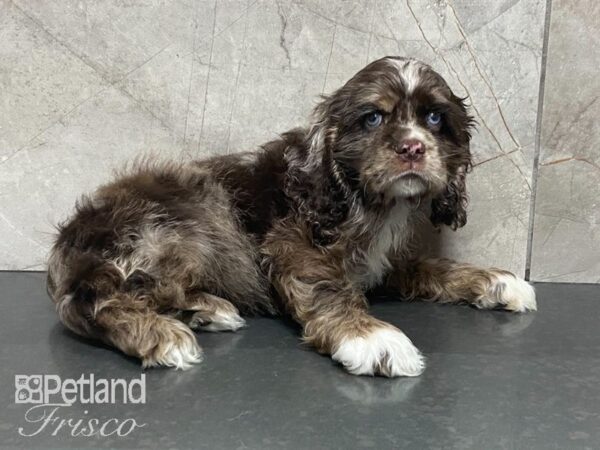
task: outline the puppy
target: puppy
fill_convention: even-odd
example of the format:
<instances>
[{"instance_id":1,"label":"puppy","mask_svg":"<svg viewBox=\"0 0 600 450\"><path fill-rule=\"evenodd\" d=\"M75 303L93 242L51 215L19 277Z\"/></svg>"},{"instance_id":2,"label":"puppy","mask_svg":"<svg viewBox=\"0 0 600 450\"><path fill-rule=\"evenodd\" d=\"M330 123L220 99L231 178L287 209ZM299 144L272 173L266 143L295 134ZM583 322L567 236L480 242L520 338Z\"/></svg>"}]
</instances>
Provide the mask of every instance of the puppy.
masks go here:
<instances>
[{"instance_id":1,"label":"puppy","mask_svg":"<svg viewBox=\"0 0 600 450\"><path fill-rule=\"evenodd\" d=\"M381 285L397 289L403 298L455 303L465 302L480 308L499 308L519 312L536 309L534 289L523 280L504 270L480 268L443 259L420 259L417 249L417 233L427 221L455 229L467 223L465 177L471 165L470 140L473 121L465 105L431 67L412 59L387 57L371 63L316 107L310 127L291 130L256 152L222 156L181 165L145 162L80 201L72 218L61 225L49 259L48 288L62 322L75 333L104 342L142 360L143 366L165 365L184 369L201 360L201 350L191 330L234 331L245 325L240 312L287 313L302 326L302 338L319 352L328 354L350 372L357 375L416 376L424 370L424 358L403 331L370 315L364 291Z\"/></svg>"}]
</instances>

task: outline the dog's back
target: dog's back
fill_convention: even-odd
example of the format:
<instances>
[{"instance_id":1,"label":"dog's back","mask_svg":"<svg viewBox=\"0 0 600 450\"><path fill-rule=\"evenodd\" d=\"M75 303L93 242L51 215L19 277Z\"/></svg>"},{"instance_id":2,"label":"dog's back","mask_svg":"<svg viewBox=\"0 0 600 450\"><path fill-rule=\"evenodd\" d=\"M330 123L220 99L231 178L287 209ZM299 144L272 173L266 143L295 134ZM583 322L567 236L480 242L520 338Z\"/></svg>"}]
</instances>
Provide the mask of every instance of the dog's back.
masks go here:
<instances>
[{"instance_id":1,"label":"dog's back","mask_svg":"<svg viewBox=\"0 0 600 450\"><path fill-rule=\"evenodd\" d=\"M213 330L237 329L245 323L237 311L273 311L268 284L260 269L258 245L274 220L287 212L287 204L282 188L285 171L284 150L289 143L283 139L268 144L258 152L223 156L186 164L143 163L78 203L74 215L59 228L59 233L50 255L48 269L48 289L63 323L77 334L101 340L141 359L146 366L161 364L184 368L200 359L200 349L190 328Z\"/></svg>"}]
</instances>

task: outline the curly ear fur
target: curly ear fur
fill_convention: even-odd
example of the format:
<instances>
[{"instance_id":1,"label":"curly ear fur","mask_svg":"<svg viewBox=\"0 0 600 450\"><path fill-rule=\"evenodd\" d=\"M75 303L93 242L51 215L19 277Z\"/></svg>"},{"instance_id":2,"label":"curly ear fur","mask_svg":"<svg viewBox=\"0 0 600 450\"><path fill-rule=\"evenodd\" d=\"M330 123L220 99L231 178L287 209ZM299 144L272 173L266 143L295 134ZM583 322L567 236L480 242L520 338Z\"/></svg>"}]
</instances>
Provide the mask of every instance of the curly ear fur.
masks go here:
<instances>
[{"instance_id":1,"label":"curly ear fur","mask_svg":"<svg viewBox=\"0 0 600 450\"><path fill-rule=\"evenodd\" d=\"M332 144L335 139L337 130L329 125L327 120L328 102L327 97L315 110L315 119L303 142L288 146L285 155L288 168L285 186L286 194L292 201L300 217L304 219L309 227L314 242L319 245L327 245L334 241L337 234L336 227L345 220L349 211L351 192L345 172L338 162L333 158Z\"/></svg>"},{"instance_id":2,"label":"curly ear fur","mask_svg":"<svg viewBox=\"0 0 600 450\"><path fill-rule=\"evenodd\" d=\"M468 198L466 188L466 176L471 168L471 155L469 146L471 137L470 131L474 124L474 118L468 114L465 99L451 95L451 106L446 119L452 123L452 129L458 130L454 138L461 149L461 153L448 160L448 181L443 192L432 199L430 220L435 227L441 224L450 226L454 230L463 226L467 223L467 212Z\"/></svg>"},{"instance_id":3,"label":"curly ear fur","mask_svg":"<svg viewBox=\"0 0 600 450\"><path fill-rule=\"evenodd\" d=\"M461 166L447 184L445 190L431 201L431 214L430 219L434 226L442 224L450 226L454 230L465 225L467 221L467 212L468 198L466 190L466 174L469 170L469 166Z\"/></svg>"}]
</instances>

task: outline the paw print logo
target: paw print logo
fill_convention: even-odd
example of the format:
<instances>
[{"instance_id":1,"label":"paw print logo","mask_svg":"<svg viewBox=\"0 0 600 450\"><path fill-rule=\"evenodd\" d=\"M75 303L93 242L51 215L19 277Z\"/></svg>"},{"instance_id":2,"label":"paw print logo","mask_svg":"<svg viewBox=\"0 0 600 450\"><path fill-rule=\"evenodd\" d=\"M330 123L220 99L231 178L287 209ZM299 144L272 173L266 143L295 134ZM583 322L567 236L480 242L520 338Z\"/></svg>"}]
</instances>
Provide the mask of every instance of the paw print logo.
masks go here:
<instances>
[{"instance_id":1,"label":"paw print logo","mask_svg":"<svg viewBox=\"0 0 600 450\"><path fill-rule=\"evenodd\" d=\"M43 403L42 375L15 375L15 403Z\"/></svg>"}]
</instances>

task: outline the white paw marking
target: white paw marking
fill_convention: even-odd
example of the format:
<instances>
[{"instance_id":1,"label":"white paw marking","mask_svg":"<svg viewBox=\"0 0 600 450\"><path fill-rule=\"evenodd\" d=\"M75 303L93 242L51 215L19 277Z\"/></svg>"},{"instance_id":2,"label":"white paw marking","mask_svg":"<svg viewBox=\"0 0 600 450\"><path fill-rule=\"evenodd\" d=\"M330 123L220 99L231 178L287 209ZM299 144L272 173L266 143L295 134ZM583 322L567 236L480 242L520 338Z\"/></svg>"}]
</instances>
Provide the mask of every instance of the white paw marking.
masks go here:
<instances>
[{"instance_id":1,"label":"white paw marking","mask_svg":"<svg viewBox=\"0 0 600 450\"><path fill-rule=\"evenodd\" d=\"M417 376L421 374L425 367L424 357L405 334L398 330L391 327L382 327L371 332L368 336L345 339L332 355L332 359L340 363L351 373L357 375L373 375L377 374L390 377L405 376Z\"/></svg>"},{"instance_id":2,"label":"white paw marking","mask_svg":"<svg viewBox=\"0 0 600 450\"><path fill-rule=\"evenodd\" d=\"M507 274L496 275L489 290L489 298L484 299L482 306L487 307L486 303L490 302L489 308L499 305L503 305L504 309L516 312L520 312L533 311L537 310L536 298L534 288L523 279Z\"/></svg>"},{"instance_id":3,"label":"white paw marking","mask_svg":"<svg viewBox=\"0 0 600 450\"><path fill-rule=\"evenodd\" d=\"M209 317L205 317L194 326L190 325L192 328L200 330L216 332L221 331L236 331L246 326L246 322L236 311L218 310Z\"/></svg>"},{"instance_id":4,"label":"white paw marking","mask_svg":"<svg viewBox=\"0 0 600 450\"><path fill-rule=\"evenodd\" d=\"M202 352L193 333L182 324L175 327L177 327L154 351L152 355L143 359L142 363L143 367L164 366L185 370L202 361Z\"/></svg>"}]
</instances>

